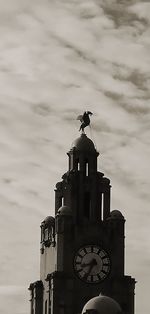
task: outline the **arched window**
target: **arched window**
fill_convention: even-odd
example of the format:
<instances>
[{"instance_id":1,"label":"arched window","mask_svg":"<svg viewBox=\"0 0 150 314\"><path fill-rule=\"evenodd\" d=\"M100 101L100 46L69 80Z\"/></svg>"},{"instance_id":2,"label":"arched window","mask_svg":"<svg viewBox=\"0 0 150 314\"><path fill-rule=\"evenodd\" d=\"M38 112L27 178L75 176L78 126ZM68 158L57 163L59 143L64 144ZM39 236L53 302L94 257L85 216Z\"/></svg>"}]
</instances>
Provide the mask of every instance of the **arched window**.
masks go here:
<instances>
[{"instance_id":1,"label":"arched window","mask_svg":"<svg viewBox=\"0 0 150 314\"><path fill-rule=\"evenodd\" d=\"M44 241L48 241L49 239L50 234L48 226L46 229L45 227L44 234Z\"/></svg>"},{"instance_id":2,"label":"arched window","mask_svg":"<svg viewBox=\"0 0 150 314\"><path fill-rule=\"evenodd\" d=\"M84 194L84 217L88 219L90 218L90 214L91 202L91 198L89 190L88 192L87 190Z\"/></svg>"},{"instance_id":3,"label":"arched window","mask_svg":"<svg viewBox=\"0 0 150 314\"><path fill-rule=\"evenodd\" d=\"M64 197L62 197L62 205L60 206L64 206L65 204Z\"/></svg>"},{"instance_id":4,"label":"arched window","mask_svg":"<svg viewBox=\"0 0 150 314\"><path fill-rule=\"evenodd\" d=\"M103 222L104 218L104 193L102 193L101 202L101 219Z\"/></svg>"},{"instance_id":5,"label":"arched window","mask_svg":"<svg viewBox=\"0 0 150 314\"><path fill-rule=\"evenodd\" d=\"M90 175L89 174L89 165L87 161L86 163L86 176Z\"/></svg>"}]
</instances>

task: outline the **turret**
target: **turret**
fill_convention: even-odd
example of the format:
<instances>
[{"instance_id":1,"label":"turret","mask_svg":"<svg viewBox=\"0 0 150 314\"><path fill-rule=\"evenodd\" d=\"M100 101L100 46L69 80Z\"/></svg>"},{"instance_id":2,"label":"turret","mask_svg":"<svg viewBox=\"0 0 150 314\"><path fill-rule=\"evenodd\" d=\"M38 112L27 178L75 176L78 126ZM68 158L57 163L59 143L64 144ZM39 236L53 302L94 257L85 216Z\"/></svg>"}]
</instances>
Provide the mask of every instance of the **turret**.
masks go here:
<instances>
[{"instance_id":1,"label":"turret","mask_svg":"<svg viewBox=\"0 0 150 314\"><path fill-rule=\"evenodd\" d=\"M55 193L56 191L56 213L61 206L66 205L72 208L75 223L77 222L81 224L83 223L101 221L107 219L110 213L110 180L104 177L103 173L97 171L97 158L99 155L92 140L87 137L86 134L82 133L81 136L74 141L71 148L67 154L69 158L69 168L67 172L63 175L63 181L57 183Z\"/></svg>"}]
</instances>

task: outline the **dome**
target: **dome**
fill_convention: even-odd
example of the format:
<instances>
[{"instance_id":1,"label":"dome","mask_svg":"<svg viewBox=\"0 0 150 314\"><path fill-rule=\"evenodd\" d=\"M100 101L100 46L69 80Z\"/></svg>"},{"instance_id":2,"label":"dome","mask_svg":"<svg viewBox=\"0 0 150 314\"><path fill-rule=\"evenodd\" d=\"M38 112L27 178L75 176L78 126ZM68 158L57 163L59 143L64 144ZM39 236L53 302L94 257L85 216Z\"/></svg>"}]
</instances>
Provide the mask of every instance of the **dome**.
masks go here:
<instances>
[{"instance_id":1,"label":"dome","mask_svg":"<svg viewBox=\"0 0 150 314\"><path fill-rule=\"evenodd\" d=\"M82 311L82 314L85 314L87 310L95 310L97 314L119 314L121 313L121 309L119 304L113 299L109 297L100 295L100 296L95 297L89 300L85 305Z\"/></svg>"},{"instance_id":2,"label":"dome","mask_svg":"<svg viewBox=\"0 0 150 314\"><path fill-rule=\"evenodd\" d=\"M109 215L108 219L116 219L123 220L124 218L122 214L119 210L112 210L114 211L110 212L110 217Z\"/></svg>"},{"instance_id":3,"label":"dome","mask_svg":"<svg viewBox=\"0 0 150 314\"><path fill-rule=\"evenodd\" d=\"M67 206L63 206L58 209L58 213L59 215L68 216L72 216L72 212L70 208Z\"/></svg>"},{"instance_id":4,"label":"dome","mask_svg":"<svg viewBox=\"0 0 150 314\"><path fill-rule=\"evenodd\" d=\"M92 152L96 152L96 150L94 144L91 139L90 139L85 135L87 134L82 133L80 137L75 140L72 145L72 148L75 148L79 151L85 151Z\"/></svg>"},{"instance_id":5,"label":"dome","mask_svg":"<svg viewBox=\"0 0 150 314\"><path fill-rule=\"evenodd\" d=\"M55 218L51 216L47 216L42 223L43 224L46 226L53 226L55 223Z\"/></svg>"}]
</instances>

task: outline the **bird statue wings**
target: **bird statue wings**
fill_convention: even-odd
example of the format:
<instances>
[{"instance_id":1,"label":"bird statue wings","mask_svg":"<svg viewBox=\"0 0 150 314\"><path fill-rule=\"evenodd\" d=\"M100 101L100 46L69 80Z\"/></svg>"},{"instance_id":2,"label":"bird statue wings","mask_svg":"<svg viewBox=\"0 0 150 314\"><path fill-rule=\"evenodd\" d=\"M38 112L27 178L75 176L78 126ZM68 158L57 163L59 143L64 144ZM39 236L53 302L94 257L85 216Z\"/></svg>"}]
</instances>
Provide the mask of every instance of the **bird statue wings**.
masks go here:
<instances>
[{"instance_id":1,"label":"bird statue wings","mask_svg":"<svg viewBox=\"0 0 150 314\"><path fill-rule=\"evenodd\" d=\"M89 125L90 125L90 117L89 116L93 114L93 113L89 111L86 111L82 114L84 115L79 115L77 118L77 120L80 120L81 124L80 129L79 127L79 131L81 131L81 129L84 134L84 128Z\"/></svg>"}]
</instances>

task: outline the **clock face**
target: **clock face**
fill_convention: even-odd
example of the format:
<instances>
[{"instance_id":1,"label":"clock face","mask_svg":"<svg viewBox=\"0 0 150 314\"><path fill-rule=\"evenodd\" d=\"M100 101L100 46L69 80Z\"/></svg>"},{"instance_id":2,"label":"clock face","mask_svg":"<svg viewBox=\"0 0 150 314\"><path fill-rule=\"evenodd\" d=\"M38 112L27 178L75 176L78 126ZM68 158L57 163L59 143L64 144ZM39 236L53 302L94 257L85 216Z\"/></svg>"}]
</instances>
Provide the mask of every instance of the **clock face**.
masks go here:
<instances>
[{"instance_id":1,"label":"clock face","mask_svg":"<svg viewBox=\"0 0 150 314\"><path fill-rule=\"evenodd\" d=\"M108 254L102 249L99 246L95 245L88 245L79 249L75 257L74 262L74 266L77 276L81 279L88 283L96 283L100 282L105 279L108 275L110 271L110 260Z\"/></svg>"}]
</instances>

